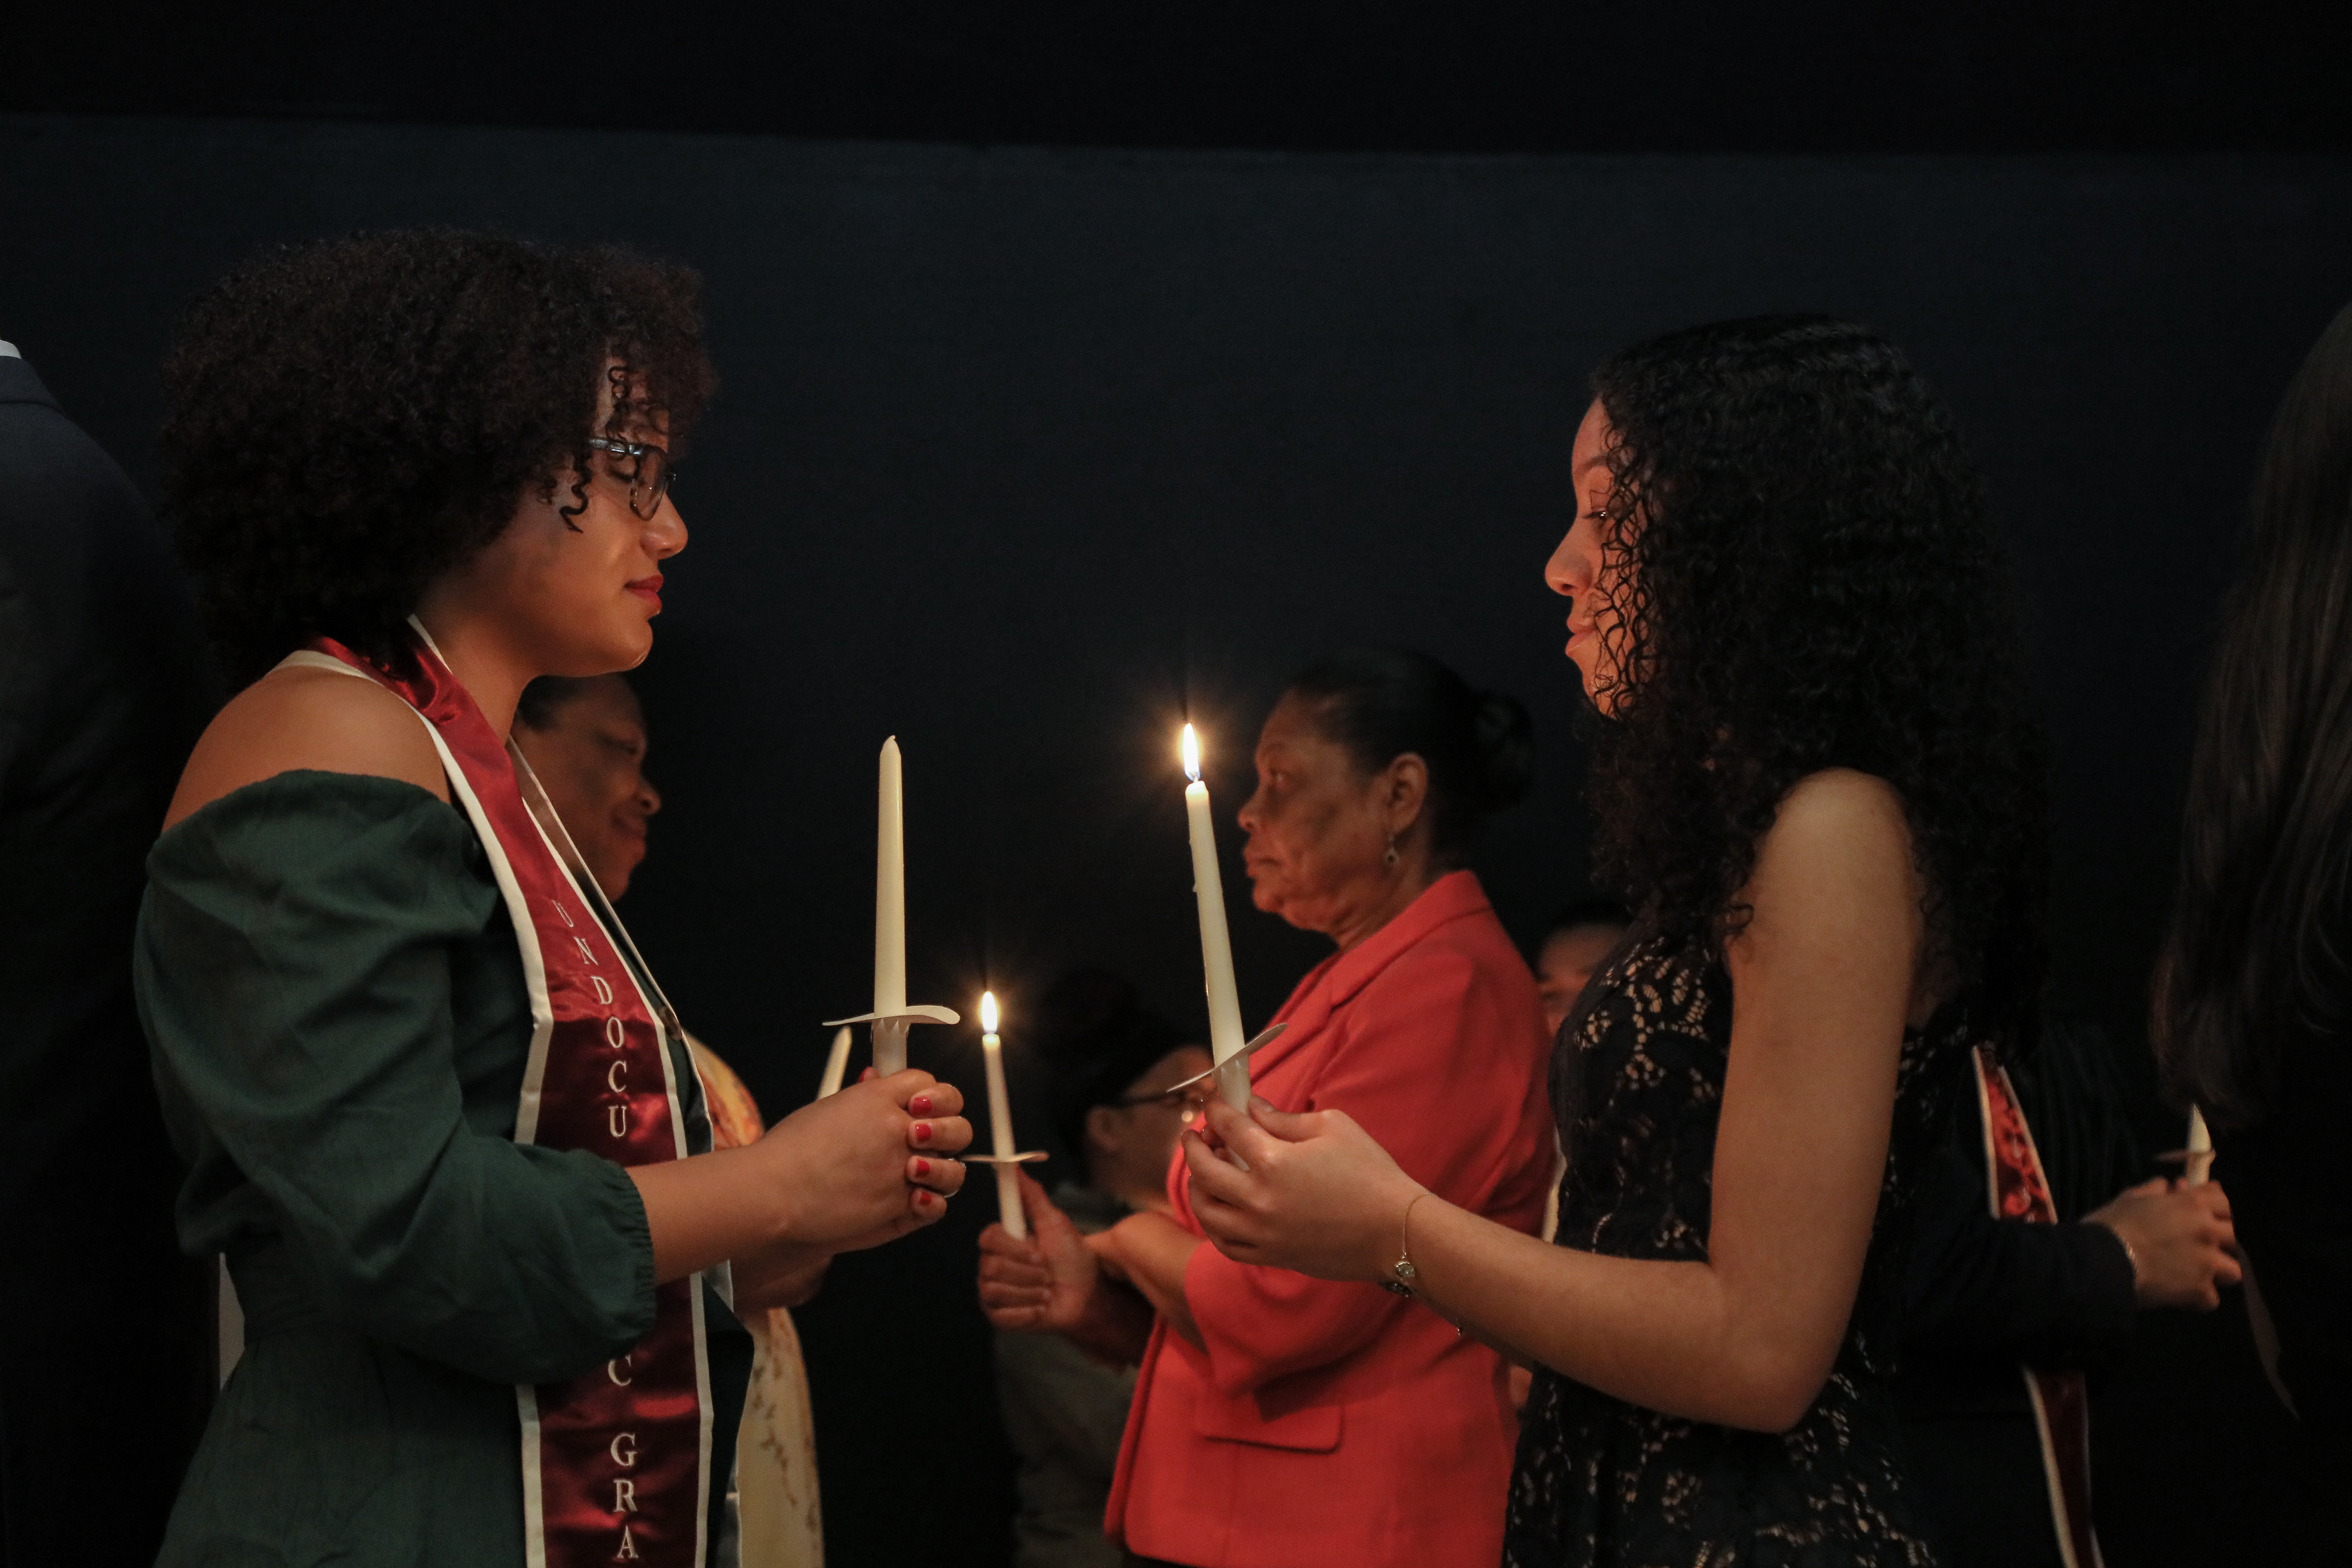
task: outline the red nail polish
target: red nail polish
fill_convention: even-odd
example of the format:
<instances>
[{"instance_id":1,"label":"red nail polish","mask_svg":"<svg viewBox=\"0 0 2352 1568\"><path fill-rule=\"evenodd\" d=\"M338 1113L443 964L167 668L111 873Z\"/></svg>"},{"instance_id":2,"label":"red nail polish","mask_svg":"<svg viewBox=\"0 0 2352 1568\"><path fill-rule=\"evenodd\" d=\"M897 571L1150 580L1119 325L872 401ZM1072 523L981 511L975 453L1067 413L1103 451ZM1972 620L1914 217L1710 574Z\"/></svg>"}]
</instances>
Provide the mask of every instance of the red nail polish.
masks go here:
<instances>
[{"instance_id":1,"label":"red nail polish","mask_svg":"<svg viewBox=\"0 0 2352 1568\"><path fill-rule=\"evenodd\" d=\"M927 1142L930 1141L932 1131L930 1124L927 1122L918 1122L914 1125L913 1135L917 1142Z\"/></svg>"},{"instance_id":2,"label":"red nail polish","mask_svg":"<svg viewBox=\"0 0 2352 1568\"><path fill-rule=\"evenodd\" d=\"M932 1110L929 1095L919 1095L910 1101L910 1110L917 1115L926 1115Z\"/></svg>"},{"instance_id":3,"label":"red nail polish","mask_svg":"<svg viewBox=\"0 0 2352 1568\"><path fill-rule=\"evenodd\" d=\"M913 1162L917 1176L928 1176L931 1171L931 1163L926 1159L917 1157Z\"/></svg>"}]
</instances>

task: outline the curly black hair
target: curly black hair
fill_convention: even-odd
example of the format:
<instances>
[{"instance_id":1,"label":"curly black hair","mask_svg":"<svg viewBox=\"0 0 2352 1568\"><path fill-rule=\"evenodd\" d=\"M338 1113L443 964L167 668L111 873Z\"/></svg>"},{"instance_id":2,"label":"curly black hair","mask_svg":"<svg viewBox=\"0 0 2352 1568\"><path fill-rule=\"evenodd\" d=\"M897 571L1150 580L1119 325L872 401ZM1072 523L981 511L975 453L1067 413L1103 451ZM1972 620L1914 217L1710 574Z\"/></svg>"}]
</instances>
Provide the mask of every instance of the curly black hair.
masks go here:
<instances>
[{"instance_id":1,"label":"curly black hair","mask_svg":"<svg viewBox=\"0 0 2352 1568\"><path fill-rule=\"evenodd\" d=\"M1761 837L1791 788L1813 772L1845 766L1884 778L1903 798L1926 895L1931 950L1977 1026L2021 1048L2032 1041L2042 975L2046 847L2043 746L2025 695L2010 571L1986 524L1980 481L1948 415L1898 350L1866 328L1824 317L1782 315L1696 326L1621 352L1598 367L1591 383L1613 432L1601 584L1622 622L1610 642L1622 679L1612 721L1598 725L1591 791L1598 823L1596 868L1662 927L1721 944L1749 915L1740 900Z\"/></svg>"},{"instance_id":2,"label":"curly black hair","mask_svg":"<svg viewBox=\"0 0 2352 1568\"><path fill-rule=\"evenodd\" d=\"M715 387L701 336L698 274L612 247L562 249L492 234L413 228L273 249L212 286L192 306L163 370L168 409L160 437L165 514L201 589L207 621L233 680L247 682L306 640L326 634L380 658L404 658L404 624L427 584L496 539L531 489L551 495L561 473L587 474L604 386L615 394L604 433L618 436L664 415L673 452L680 449ZM575 479L567 518L586 504Z\"/></svg>"}]
</instances>

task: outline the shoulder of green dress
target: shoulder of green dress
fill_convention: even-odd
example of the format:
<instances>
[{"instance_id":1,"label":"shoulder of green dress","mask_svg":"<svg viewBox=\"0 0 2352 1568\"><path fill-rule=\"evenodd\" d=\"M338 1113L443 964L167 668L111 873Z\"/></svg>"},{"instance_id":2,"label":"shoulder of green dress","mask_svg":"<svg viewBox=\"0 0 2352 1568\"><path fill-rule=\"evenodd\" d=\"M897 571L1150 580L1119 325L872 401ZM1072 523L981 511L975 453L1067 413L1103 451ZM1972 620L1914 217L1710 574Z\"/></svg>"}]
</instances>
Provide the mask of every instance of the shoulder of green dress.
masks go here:
<instances>
[{"instance_id":1,"label":"shoulder of green dress","mask_svg":"<svg viewBox=\"0 0 2352 1568\"><path fill-rule=\"evenodd\" d=\"M456 807L415 784L380 776L298 769L247 784L204 805L161 834L146 861L151 879L160 882L215 875L226 864L267 863L282 876L312 867L321 871L397 847L401 858L413 862L462 864L478 856L478 843L471 825Z\"/></svg>"}]
</instances>

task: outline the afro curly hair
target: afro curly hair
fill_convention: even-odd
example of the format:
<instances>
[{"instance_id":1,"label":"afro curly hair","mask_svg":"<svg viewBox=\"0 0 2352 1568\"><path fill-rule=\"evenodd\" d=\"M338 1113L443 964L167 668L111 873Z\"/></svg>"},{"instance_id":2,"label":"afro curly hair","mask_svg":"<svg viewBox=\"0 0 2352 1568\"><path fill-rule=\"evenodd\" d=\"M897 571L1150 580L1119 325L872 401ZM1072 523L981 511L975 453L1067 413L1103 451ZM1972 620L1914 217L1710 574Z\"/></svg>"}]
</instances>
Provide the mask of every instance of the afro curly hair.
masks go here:
<instances>
[{"instance_id":1,"label":"afro curly hair","mask_svg":"<svg viewBox=\"0 0 2352 1568\"><path fill-rule=\"evenodd\" d=\"M325 634L380 658L404 658L404 622L427 585L495 540L532 490L550 497L563 473L586 474L604 387L614 389L603 433L616 437L664 417L672 452L679 451L715 386L699 327L699 277L690 269L609 247L559 248L489 234L428 228L365 234L273 250L226 276L194 301L163 369L167 411L160 439L165 515L200 587L206 620L231 679L243 685L308 640Z\"/></svg>"},{"instance_id":2,"label":"afro curly hair","mask_svg":"<svg viewBox=\"0 0 2352 1568\"><path fill-rule=\"evenodd\" d=\"M2032 1041L2042 979L2046 843L2042 742L2025 695L2009 571L1985 521L1980 481L1948 415L1897 349L1866 328L1824 317L1786 315L1696 326L1621 352L1598 367L1591 383L1613 431L1601 591L1613 597L1621 623L1611 650L1622 677L1612 720L1598 726L1591 782L1598 870L1663 927L1719 943L1742 927L1757 847L1790 789L1812 772L1845 766L1884 778L1903 798L1924 884L1931 946L1977 1027L2021 1049Z\"/></svg>"}]
</instances>

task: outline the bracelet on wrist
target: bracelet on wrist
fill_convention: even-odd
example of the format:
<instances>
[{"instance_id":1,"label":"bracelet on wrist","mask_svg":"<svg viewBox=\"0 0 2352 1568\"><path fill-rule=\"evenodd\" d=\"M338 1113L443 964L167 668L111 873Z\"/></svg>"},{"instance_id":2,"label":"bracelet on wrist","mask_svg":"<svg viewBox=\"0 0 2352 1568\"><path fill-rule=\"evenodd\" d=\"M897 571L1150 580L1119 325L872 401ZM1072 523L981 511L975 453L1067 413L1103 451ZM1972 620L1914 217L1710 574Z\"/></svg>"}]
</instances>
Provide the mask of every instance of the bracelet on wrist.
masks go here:
<instances>
[{"instance_id":1,"label":"bracelet on wrist","mask_svg":"<svg viewBox=\"0 0 2352 1568\"><path fill-rule=\"evenodd\" d=\"M1417 1299L1418 1270L1411 1257L1409 1240L1410 1218L1415 1205L1433 1194L1424 1189L1407 1203L1400 1222L1400 1244L1398 1259L1390 1267L1390 1277L1380 1281L1383 1288L1405 1299Z\"/></svg>"},{"instance_id":2,"label":"bracelet on wrist","mask_svg":"<svg viewBox=\"0 0 2352 1568\"><path fill-rule=\"evenodd\" d=\"M2133 1290L2136 1296L2140 1289L2144 1277L2136 1251L2128 1239L2118 1227L2103 1220L2091 1221L2107 1230L2123 1249L2130 1273Z\"/></svg>"}]
</instances>

